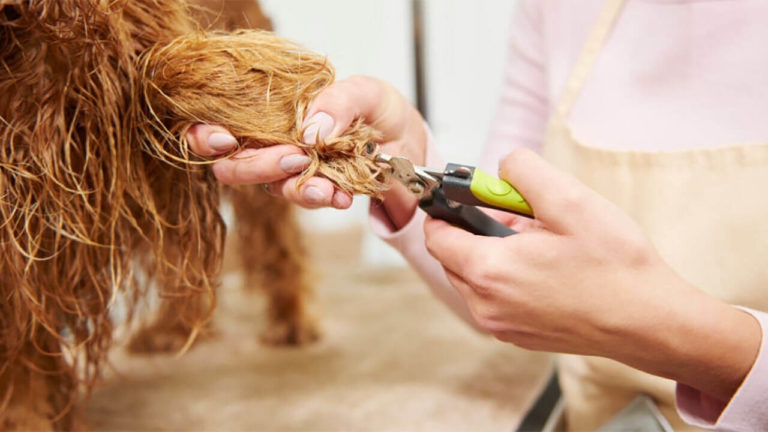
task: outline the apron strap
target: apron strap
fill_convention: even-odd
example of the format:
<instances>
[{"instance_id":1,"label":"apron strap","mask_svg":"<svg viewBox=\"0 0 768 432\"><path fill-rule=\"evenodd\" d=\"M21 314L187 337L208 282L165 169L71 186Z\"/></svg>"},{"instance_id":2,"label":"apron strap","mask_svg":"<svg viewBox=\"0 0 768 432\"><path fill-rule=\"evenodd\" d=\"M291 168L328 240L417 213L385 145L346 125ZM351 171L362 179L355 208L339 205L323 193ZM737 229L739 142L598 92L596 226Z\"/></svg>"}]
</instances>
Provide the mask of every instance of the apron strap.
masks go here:
<instances>
[{"instance_id":1,"label":"apron strap","mask_svg":"<svg viewBox=\"0 0 768 432\"><path fill-rule=\"evenodd\" d=\"M603 47L624 4L625 0L606 0L598 17L588 37L574 68L571 73L557 107L556 114L564 118L569 115L587 79L590 74Z\"/></svg>"}]
</instances>

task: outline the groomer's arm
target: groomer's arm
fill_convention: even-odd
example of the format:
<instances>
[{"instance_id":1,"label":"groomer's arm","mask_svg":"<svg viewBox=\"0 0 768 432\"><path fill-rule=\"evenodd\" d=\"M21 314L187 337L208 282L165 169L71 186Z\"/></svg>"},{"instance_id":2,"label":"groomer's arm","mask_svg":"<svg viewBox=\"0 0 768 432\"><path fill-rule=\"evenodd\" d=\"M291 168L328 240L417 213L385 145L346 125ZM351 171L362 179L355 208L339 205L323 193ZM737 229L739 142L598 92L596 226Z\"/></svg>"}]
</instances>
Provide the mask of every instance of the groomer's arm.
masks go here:
<instances>
[{"instance_id":1,"label":"groomer's arm","mask_svg":"<svg viewBox=\"0 0 768 432\"><path fill-rule=\"evenodd\" d=\"M709 296L680 278L660 257L650 242L632 220L614 205L570 176L556 169L529 150L517 150L503 162L500 175L516 187L531 205L541 225L504 239L478 237L440 221L429 220L425 226L428 249L443 265L451 283L461 294L477 322L498 338L529 349L607 357L644 371L671 379L696 389L723 407L734 395L755 363L762 343L761 325L753 315ZM768 394L768 380L762 376L762 395Z\"/></svg>"}]
</instances>

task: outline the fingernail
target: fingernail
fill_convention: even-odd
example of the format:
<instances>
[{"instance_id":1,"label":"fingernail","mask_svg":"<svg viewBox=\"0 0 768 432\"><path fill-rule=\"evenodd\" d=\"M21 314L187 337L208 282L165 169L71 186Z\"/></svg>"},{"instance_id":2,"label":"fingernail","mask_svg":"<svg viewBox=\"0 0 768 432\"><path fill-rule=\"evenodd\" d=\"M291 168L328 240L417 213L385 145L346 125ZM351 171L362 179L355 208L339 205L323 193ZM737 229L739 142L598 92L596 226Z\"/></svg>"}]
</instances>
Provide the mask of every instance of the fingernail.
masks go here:
<instances>
[{"instance_id":1,"label":"fingernail","mask_svg":"<svg viewBox=\"0 0 768 432\"><path fill-rule=\"evenodd\" d=\"M318 112L303 123L307 126L303 136L304 143L309 144L316 144L318 139L323 140L330 134L334 127L334 120L329 114L322 112Z\"/></svg>"},{"instance_id":2,"label":"fingernail","mask_svg":"<svg viewBox=\"0 0 768 432\"><path fill-rule=\"evenodd\" d=\"M302 171L310 164L311 160L308 156L299 154L293 154L285 156L280 159L279 164L280 168L285 172L289 174L293 174L298 173Z\"/></svg>"},{"instance_id":3,"label":"fingernail","mask_svg":"<svg viewBox=\"0 0 768 432\"><path fill-rule=\"evenodd\" d=\"M214 150L219 151L227 151L232 149L236 145L237 141L231 134L218 132L209 135L207 140L208 146Z\"/></svg>"},{"instance_id":4,"label":"fingernail","mask_svg":"<svg viewBox=\"0 0 768 432\"><path fill-rule=\"evenodd\" d=\"M304 197L310 202L316 204L322 203L326 198L324 193L317 187L313 186L308 186L304 192Z\"/></svg>"}]
</instances>

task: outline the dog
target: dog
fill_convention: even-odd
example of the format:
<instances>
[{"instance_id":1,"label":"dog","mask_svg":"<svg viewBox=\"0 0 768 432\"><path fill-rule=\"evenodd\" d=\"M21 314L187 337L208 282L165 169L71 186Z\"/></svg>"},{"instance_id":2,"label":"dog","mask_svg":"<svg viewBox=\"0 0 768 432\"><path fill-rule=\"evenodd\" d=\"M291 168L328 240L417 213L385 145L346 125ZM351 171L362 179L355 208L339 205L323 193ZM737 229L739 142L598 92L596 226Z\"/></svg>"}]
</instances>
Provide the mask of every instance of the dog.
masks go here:
<instances>
[{"instance_id":1,"label":"dog","mask_svg":"<svg viewBox=\"0 0 768 432\"><path fill-rule=\"evenodd\" d=\"M184 132L195 123L219 124L236 134L241 148L286 143L301 145L303 116L310 100L335 78L327 60L268 33L255 31L216 32L209 29L268 23L253 2L241 2L242 9L210 4L203 10L180 0L0 0L0 245L0 430L71 430L76 424L76 404L94 385L111 344L115 324L109 312L118 301L126 305L128 320L151 288L163 299L157 318L134 335L128 346L134 352L179 351L209 325L227 231L219 210L221 194L227 195L233 205L246 288L263 287L269 296L266 341L275 344L301 344L317 339L316 324L306 309L310 291L305 273L306 255L290 205L256 187L221 189L207 166L211 161L188 152ZM379 135L360 119L343 135L304 149L314 161L301 178L322 174L346 192L376 195L385 187L381 170L372 162L370 145Z\"/></svg>"},{"instance_id":2,"label":"dog","mask_svg":"<svg viewBox=\"0 0 768 432\"><path fill-rule=\"evenodd\" d=\"M301 231L295 217L293 207L284 200L274 197L258 186L223 186L222 197L230 202L234 211L234 225L238 256L246 290L260 289L267 293L267 325L261 336L262 341L271 345L300 345L314 341L320 336L315 319L308 310L313 293L306 276L306 250L303 244ZM134 353L177 352L188 342L191 331L189 317L179 316L179 311L195 314L206 306L202 304L189 308L185 299L180 302L174 297L166 297L162 302L155 321L138 331L129 342L128 349ZM208 30L231 31L247 28L273 31L272 23L255 0L197 0L191 12L201 27Z\"/></svg>"}]
</instances>

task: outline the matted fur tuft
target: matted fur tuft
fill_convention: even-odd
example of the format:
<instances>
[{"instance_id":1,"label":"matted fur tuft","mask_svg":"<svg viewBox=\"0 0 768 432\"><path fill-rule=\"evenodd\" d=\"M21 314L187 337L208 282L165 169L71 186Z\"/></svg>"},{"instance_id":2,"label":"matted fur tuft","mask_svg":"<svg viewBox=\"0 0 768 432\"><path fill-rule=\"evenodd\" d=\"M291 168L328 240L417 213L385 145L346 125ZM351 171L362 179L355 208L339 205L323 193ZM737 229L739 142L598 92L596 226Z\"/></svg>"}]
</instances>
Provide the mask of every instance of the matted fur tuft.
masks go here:
<instances>
[{"instance_id":1,"label":"matted fur tuft","mask_svg":"<svg viewBox=\"0 0 768 432\"><path fill-rule=\"evenodd\" d=\"M138 117L144 116L145 122L140 123L147 131L149 150L162 159L188 163L187 144L183 141L176 141L176 151L169 150L168 143L185 136L184 132L195 123L223 125L238 137L243 148L289 143L301 145L313 161L302 175L303 180L315 174L329 178L341 189L351 193L378 195L384 188L382 170L373 162L367 145L379 139L378 133L360 119L342 135L311 146L302 144L304 114L309 102L323 89L334 81L334 71L325 58L265 31L241 30L233 33L191 33L149 50L140 57L143 91L140 97L147 101ZM164 126L162 130L153 129L159 124Z\"/></svg>"}]
</instances>

